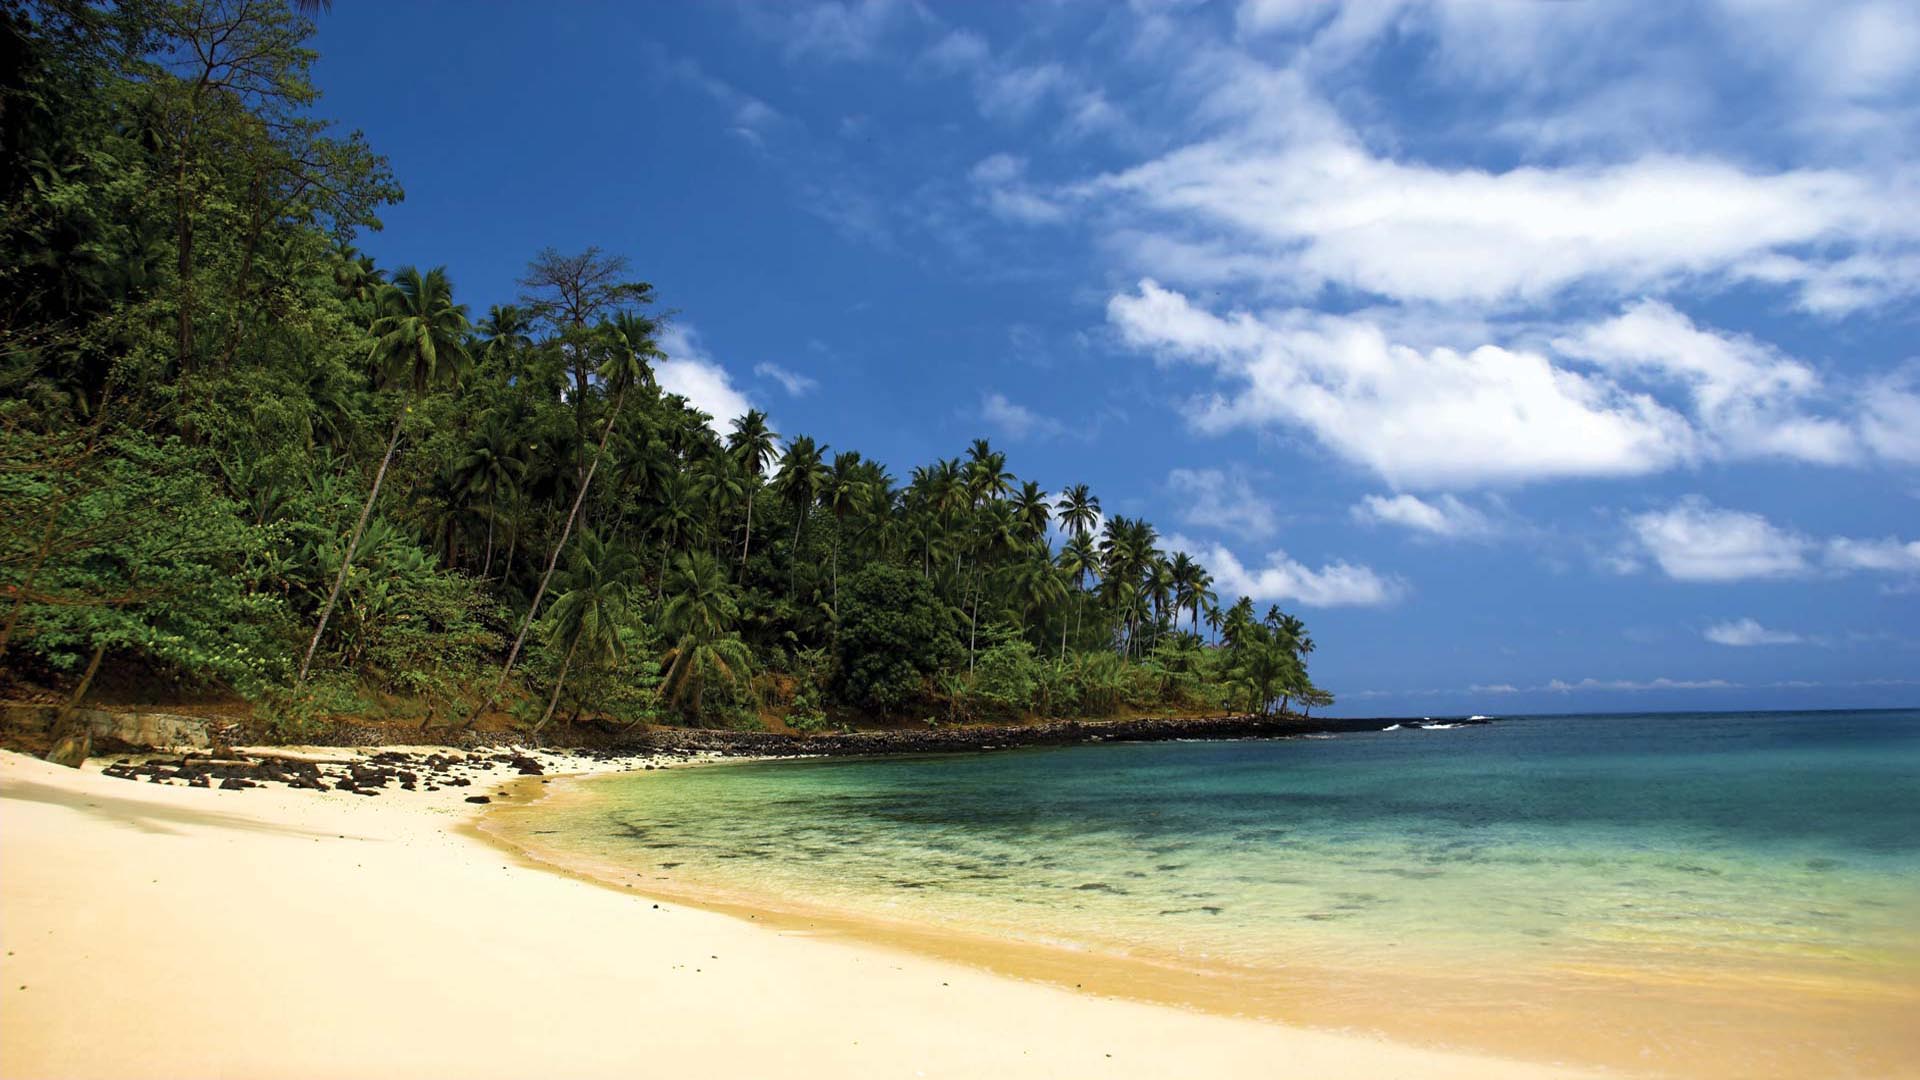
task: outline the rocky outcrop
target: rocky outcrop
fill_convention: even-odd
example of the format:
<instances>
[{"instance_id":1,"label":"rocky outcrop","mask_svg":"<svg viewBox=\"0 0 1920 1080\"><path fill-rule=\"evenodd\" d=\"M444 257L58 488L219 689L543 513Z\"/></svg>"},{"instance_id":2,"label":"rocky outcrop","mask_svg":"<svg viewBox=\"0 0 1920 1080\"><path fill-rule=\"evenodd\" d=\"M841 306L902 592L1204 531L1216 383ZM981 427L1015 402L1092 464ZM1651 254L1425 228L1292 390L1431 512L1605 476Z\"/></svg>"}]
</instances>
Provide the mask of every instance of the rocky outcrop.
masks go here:
<instances>
[{"instance_id":1,"label":"rocky outcrop","mask_svg":"<svg viewBox=\"0 0 1920 1080\"><path fill-rule=\"evenodd\" d=\"M92 735L95 747L102 750L158 748L169 749L205 749L212 745L214 721L172 713L145 711L112 712L95 709L79 709L74 714L74 720L85 724ZM59 706L48 704L0 703L0 729L10 736L43 739L47 737Z\"/></svg>"}]
</instances>

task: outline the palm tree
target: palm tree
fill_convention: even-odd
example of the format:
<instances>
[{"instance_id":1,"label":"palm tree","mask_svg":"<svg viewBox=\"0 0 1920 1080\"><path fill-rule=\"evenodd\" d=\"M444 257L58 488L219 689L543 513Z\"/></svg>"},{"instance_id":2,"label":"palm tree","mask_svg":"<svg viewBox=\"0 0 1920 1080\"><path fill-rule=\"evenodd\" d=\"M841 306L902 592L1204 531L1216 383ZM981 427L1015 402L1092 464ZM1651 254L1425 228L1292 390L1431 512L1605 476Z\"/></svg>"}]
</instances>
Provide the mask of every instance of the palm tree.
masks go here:
<instances>
[{"instance_id":1,"label":"palm tree","mask_svg":"<svg viewBox=\"0 0 1920 1080\"><path fill-rule=\"evenodd\" d=\"M390 437L366 502L346 546L339 570L298 671L296 687L305 683L313 657L339 599L356 550L370 518L413 400L434 387L454 383L472 365L465 345L471 330L465 306L453 303L452 285L443 266L421 274L416 267L405 267L380 294L380 315L370 328L376 339L370 355L375 381L384 388L405 388L404 404L396 415Z\"/></svg>"},{"instance_id":2,"label":"palm tree","mask_svg":"<svg viewBox=\"0 0 1920 1080\"><path fill-rule=\"evenodd\" d=\"M524 351L532 347L532 314L514 304L497 304L490 306L487 318L482 321L478 329L482 339L481 354L483 359L502 368L510 377L519 375L515 361Z\"/></svg>"},{"instance_id":3,"label":"palm tree","mask_svg":"<svg viewBox=\"0 0 1920 1080\"><path fill-rule=\"evenodd\" d=\"M497 699L523 647L526 636L548 588L560 556L570 538L581 507L616 424L627 393L632 386L652 382L652 360L664 357L652 335L658 329L655 321L624 313L614 324L597 327L599 337L609 347L597 373L602 381L613 388L614 399L594 458L581 480L558 541L553 549L496 682L467 720L468 727Z\"/></svg>"},{"instance_id":4,"label":"palm tree","mask_svg":"<svg viewBox=\"0 0 1920 1080\"><path fill-rule=\"evenodd\" d=\"M1043 541L1050 559L1051 555L1050 538L1047 534L1051 518L1051 506L1045 493L1036 482L1026 481L1013 499L1015 513L1030 541Z\"/></svg>"},{"instance_id":5,"label":"palm tree","mask_svg":"<svg viewBox=\"0 0 1920 1080\"><path fill-rule=\"evenodd\" d=\"M774 481L775 490L796 516L790 571L789 598L793 596L795 576L800 560L799 548L802 530L809 512L827 481L827 472L823 463L825 447L817 446L811 437L798 436L789 441Z\"/></svg>"},{"instance_id":6,"label":"palm tree","mask_svg":"<svg viewBox=\"0 0 1920 1080\"><path fill-rule=\"evenodd\" d=\"M1063 492L1055 505L1060 523L1072 536L1082 536L1092 531L1100 517L1100 503L1097 497L1091 494L1088 485L1083 483L1071 486Z\"/></svg>"},{"instance_id":7,"label":"palm tree","mask_svg":"<svg viewBox=\"0 0 1920 1080\"><path fill-rule=\"evenodd\" d=\"M750 409L745 415L733 421L732 434L728 442L728 450L742 466L747 486L745 528L741 560L743 582L751 544L753 498L761 483L766 465L773 457L778 435L767 426L767 414L757 409Z\"/></svg>"},{"instance_id":8,"label":"palm tree","mask_svg":"<svg viewBox=\"0 0 1920 1080\"><path fill-rule=\"evenodd\" d=\"M465 497L483 500L487 508L487 533L481 577L490 578L500 500L517 489L527 473L528 462L520 451L522 445L507 418L499 413L490 413L472 434L465 452L455 465L455 474Z\"/></svg>"},{"instance_id":9,"label":"palm tree","mask_svg":"<svg viewBox=\"0 0 1920 1080\"><path fill-rule=\"evenodd\" d=\"M629 550L609 544L590 531L583 531L580 541L571 552L565 583L566 590L558 597L547 618L549 641L554 648L566 642L565 656L548 705L535 730L544 727L551 719L576 655L589 667L622 660L626 653L621 631L631 620L631 588L639 567Z\"/></svg>"},{"instance_id":10,"label":"palm tree","mask_svg":"<svg viewBox=\"0 0 1920 1080\"><path fill-rule=\"evenodd\" d=\"M1090 573L1097 573L1100 567L1100 558L1090 534L1083 530L1074 530L1069 540L1065 543L1059 556L1059 566L1072 579L1076 604L1075 633L1078 633L1084 611L1084 596L1082 592L1086 575ZM1066 648L1066 627L1063 619L1061 656L1064 660Z\"/></svg>"},{"instance_id":11,"label":"palm tree","mask_svg":"<svg viewBox=\"0 0 1920 1080\"><path fill-rule=\"evenodd\" d=\"M842 532L847 518L864 508L868 490L861 456L857 451L835 454L821 497L822 505L836 521L832 543L832 608L836 625L838 620L837 607L837 571Z\"/></svg>"},{"instance_id":12,"label":"palm tree","mask_svg":"<svg viewBox=\"0 0 1920 1080\"><path fill-rule=\"evenodd\" d=\"M689 715L698 718L706 684L716 677L732 682L745 678L752 667L751 654L737 636L729 633L740 612L723 570L715 559L705 551L677 553L669 570L667 591L670 598L661 614L661 627L674 644L662 658L663 675L662 689L670 705L690 704Z\"/></svg>"}]
</instances>

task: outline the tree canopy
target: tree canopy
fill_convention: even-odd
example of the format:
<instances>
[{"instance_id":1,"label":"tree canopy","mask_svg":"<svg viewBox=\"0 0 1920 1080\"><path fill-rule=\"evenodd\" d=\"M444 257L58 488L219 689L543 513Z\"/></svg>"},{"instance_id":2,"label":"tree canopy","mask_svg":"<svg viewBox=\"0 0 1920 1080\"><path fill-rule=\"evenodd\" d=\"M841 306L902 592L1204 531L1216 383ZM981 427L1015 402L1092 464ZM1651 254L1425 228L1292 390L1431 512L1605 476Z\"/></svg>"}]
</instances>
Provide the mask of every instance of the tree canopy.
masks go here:
<instances>
[{"instance_id":1,"label":"tree canopy","mask_svg":"<svg viewBox=\"0 0 1920 1080\"><path fill-rule=\"evenodd\" d=\"M772 429L763 412L725 418L728 435L652 378L668 316L628 256L592 248L533 252L516 298L473 320L452 267L383 267L353 245L401 193L384 158L319 115L307 9L259 0L44 1L0 5L0 358L0 661L6 679L86 697L98 674L233 692L289 720L402 700L430 720L468 724L496 704L531 727L557 716L731 724L778 723L783 717L1103 715L1129 709L1277 708L1326 700L1305 676L1312 643L1295 617L1220 602L1206 569L1139 518L1106 514L1088 485L1024 478L986 438L901 476L859 451Z\"/></svg>"}]
</instances>

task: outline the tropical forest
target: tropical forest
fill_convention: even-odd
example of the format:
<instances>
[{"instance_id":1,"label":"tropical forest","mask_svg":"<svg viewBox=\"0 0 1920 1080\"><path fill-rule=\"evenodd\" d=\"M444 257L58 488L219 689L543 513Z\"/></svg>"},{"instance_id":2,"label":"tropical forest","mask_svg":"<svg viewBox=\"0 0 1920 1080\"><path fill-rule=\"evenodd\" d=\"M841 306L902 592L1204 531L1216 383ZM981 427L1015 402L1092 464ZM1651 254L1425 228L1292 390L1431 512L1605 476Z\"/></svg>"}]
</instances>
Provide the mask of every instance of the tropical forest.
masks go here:
<instances>
[{"instance_id":1,"label":"tropical forest","mask_svg":"<svg viewBox=\"0 0 1920 1080\"><path fill-rule=\"evenodd\" d=\"M1306 675L1313 643L1297 617L1216 592L1206 567L1162 543L1152 523L1102 511L1099 495L1068 476L1026 475L984 438L927 463L893 465L771 425L764 412L711 418L656 384L673 283L648 278L645 251L531 250L516 296L466 297L457 265L380 265L354 245L404 193L378 149L327 120L311 75L314 10L269 2L48 0L0 6L0 681L71 710L111 695L232 700L288 737L327 717L368 716L430 728L553 731L580 725L679 725L804 733L869 725L1282 711L1331 701Z\"/></svg>"}]
</instances>

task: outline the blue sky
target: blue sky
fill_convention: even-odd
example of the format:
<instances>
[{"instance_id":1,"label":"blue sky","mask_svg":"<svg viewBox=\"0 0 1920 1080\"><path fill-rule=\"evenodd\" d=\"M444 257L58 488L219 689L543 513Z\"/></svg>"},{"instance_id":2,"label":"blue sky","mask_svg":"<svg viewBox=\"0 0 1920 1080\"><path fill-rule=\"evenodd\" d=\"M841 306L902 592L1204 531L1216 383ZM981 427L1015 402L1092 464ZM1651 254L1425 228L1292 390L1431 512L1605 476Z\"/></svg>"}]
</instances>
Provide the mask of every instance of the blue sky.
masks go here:
<instances>
[{"instance_id":1,"label":"blue sky","mask_svg":"<svg viewBox=\"0 0 1920 1080\"><path fill-rule=\"evenodd\" d=\"M1093 485L1109 512L1142 514L1212 569L1220 588L1302 613L1319 643L1313 670L1348 714L1905 705L1920 700L1920 15L1912 4L1874 0L1495 4L1425 0L927 6L880 0L807 4L338 5L320 21L322 109L388 154L409 196L362 245L387 264L446 264L475 313L508 299L534 250L595 245L630 256L676 317L662 380L722 419L755 404L777 429L879 457L898 474L989 435L1024 478Z\"/></svg>"}]
</instances>

